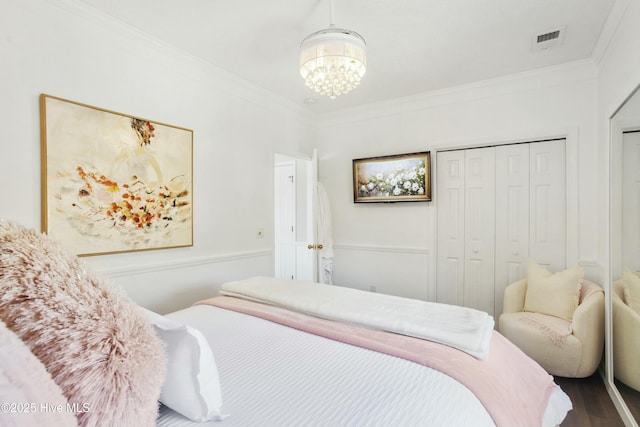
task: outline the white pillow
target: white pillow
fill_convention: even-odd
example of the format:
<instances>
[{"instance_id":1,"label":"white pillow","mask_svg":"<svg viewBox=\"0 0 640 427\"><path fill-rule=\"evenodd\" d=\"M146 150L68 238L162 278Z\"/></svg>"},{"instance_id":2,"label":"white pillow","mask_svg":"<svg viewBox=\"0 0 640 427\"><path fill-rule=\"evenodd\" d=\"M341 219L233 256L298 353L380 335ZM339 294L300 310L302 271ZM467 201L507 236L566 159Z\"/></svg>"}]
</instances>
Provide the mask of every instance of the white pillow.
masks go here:
<instances>
[{"instance_id":1,"label":"white pillow","mask_svg":"<svg viewBox=\"0 0 640 427\"><path fill-rule=\"evenodd\" d=\"M160 400L163 404L190 419L197 422L218 421L223 419L222 408L222 399L217 368L212 350L202 333L194 328L145 309L150 322L155 326L160 338L164 341L167 360L167 371L166 378L161 391Z\"/></svg>"},{"instance_id":2,"label":"white pillow","mask_svg":"<svg viewBox=\"0 0 640 427\"><path fill-rule=\"evenodd\" d=\"M571 321L574 313L579 303L579 299L581 286L581 282L584 273L582 268L576 267L552 274L546 267L530 262L528 266L527 279L527 286L525 298L524 311L533 312L551 315Z\"/></svg>"}]
</instances>

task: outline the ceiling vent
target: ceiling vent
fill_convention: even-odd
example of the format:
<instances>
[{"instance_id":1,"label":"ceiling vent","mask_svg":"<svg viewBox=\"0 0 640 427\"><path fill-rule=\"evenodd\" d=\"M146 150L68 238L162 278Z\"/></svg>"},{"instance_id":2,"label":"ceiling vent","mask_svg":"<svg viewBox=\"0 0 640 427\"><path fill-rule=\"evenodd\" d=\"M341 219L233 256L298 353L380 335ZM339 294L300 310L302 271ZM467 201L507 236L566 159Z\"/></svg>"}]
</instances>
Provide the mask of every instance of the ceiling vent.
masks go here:
<instances>
[{"instance_id":1,"label":"ceiling vent","mask_svg":"<svg viewBox=\"0 0 640 427\"><path fill-rule=\"evenodd\" d=\"M564 27L560 27L540 34L535 35L533 38L533 50L538 51L545 50L559 46L561 44L564 37Z\"/></svg>"}]
</instances>

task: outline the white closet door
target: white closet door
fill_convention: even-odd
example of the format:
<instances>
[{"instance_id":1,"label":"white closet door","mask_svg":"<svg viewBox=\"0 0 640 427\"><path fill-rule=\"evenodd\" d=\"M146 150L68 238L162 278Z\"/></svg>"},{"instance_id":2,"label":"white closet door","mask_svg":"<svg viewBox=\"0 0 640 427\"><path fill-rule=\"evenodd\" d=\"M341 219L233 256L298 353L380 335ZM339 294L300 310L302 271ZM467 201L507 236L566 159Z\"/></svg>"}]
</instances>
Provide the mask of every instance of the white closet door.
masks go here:
<instances>
[{"instance_id":1,"label":"white closet door","mask_svg":"<svg viewBox=\"0 0 640 427\"><path fill-rule=\"evenodd\" d=\"M530 259L534 262L548 266L551 271L559 271L566 268L566 203L565 140L554 140L530 144Z\"/></svg>"},{"instance_id":2,"label":"white closet door","mask_svg":"<svg viewBox=\"0 0 640 427\"><path fill-rule=\"evenodd\" d=\"M640 168L637 167L640 163L640 132L635 132L631 133L624 133L623 138L622 191L622 223L621 227L622 233L622 269L629 269L633 271L640 271L640 221L637 220L640 218Z\"/></svg>"},{"instance_id":3,"label":"white closet door","mask_svg":"<svg viewBox=\"0 0 640 427\"><path fill-rule=\"evenodd\" d=\"M504 294L504 289L507 285L525 277L529 252L529 191L530 187L529 176L529 163L530 144L496 146L496 233L495 296L495 315L502 313Z\"/></svg>"},{"instance_id":4,"label":"white closet door","mask_svg":"<svg viewBox=\"0 0 640 427\"><path fill-rule=\"evenodd\" d=\"M436 193L438 226L437 237L437 275L436 298L438 302L457 305L463 305L463 291L465 240L464 221L465 215L465 181L464 177L465 169L465 151L460 151L437 152L437 189Z\"/></svg>"},{"instance_id":5,"label":"white closet door","mask_svg":"<svg viewBox=\"0 0 640 427\"><path fill-rule=\"evenodd\" d=\"M566 268L566 209L565 140L549 141L443 152L437 153L437 216L438 228L437 251L437 302L475 307L497 317L502 311L504 287L525 276L528 259L548 266L553 272ZM640 211L640 179L638 179L637 206ZM640 231L638 229L636 245L640 249ZM640 160L640 147L634 158Z\"/></svg>"},{"instance_id":6,"label":"white closet door","mask_svg":"<svg viewBox=\"0 0 640 427\"><path fill-rule=\"evenodd\" d=\"M494 271L495 255L495 147L479 148L465 151L465 245L464 296L464 306L471 307L493 314L494 308L494 287L495 275Z\"/></svg>"}]
</instances>

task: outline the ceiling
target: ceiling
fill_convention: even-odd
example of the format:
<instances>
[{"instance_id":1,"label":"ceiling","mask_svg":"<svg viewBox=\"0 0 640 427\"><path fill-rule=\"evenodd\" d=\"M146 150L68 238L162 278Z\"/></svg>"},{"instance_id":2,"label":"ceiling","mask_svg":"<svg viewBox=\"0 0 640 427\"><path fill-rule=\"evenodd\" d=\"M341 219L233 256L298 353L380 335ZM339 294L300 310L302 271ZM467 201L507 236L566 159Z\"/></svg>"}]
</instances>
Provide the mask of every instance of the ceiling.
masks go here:
<instances>
[{"instance_id":1,"label":"ceiling","mask_svg":"<svg viewBox=\"0 0 640 427\"><path fill-rule=\"evenodd\" d=\"M324 113L474 82L590 57L615 0L332 0L335 27L356 31L365 38L367 45L367 72L360 86L349 93L334 100L316 94L305 86L298 70L299 44L308 34L329 27L331 0L175 0L78 0L184 51L196 56L249 82L289 100L313 112ZM533 49L535 36L560 28L564 29L561 44L545 50Z\"/></svg>"}]
</instances>

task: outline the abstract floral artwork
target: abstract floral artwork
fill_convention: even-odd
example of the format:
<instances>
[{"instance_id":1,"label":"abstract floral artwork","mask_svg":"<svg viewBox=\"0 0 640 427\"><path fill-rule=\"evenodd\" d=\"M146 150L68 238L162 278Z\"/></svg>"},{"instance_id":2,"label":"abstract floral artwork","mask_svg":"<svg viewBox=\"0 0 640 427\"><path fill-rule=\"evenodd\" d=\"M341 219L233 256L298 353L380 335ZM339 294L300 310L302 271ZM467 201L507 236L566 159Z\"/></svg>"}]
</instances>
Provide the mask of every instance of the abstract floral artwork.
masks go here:
<instances>
[{"instance_id":1,"label":"abstract floral artwork","mask_svg":"<svg viewBox=\"0 0 640 427\"><path fill-rule=\"evenodd\" d=\"M125 115L43 94L40 98L41 119L42 209L42 229L78 255L91 255L189 246L193 246L193 208L192 204L193 134L190 130Z\"/></svg>"},{"instance_id":2,"label":"abstract floral artwork","mask_svg":"<svg viewBox=\"0 0 640 427\"><path fill-rule=\"evenodd\" d=\"M431 197L430 166L430 152L415 153L359 159L353 160L353 182L354 202L358 203L367 202L430 201Z\"/></svg>"}]
</instances>

